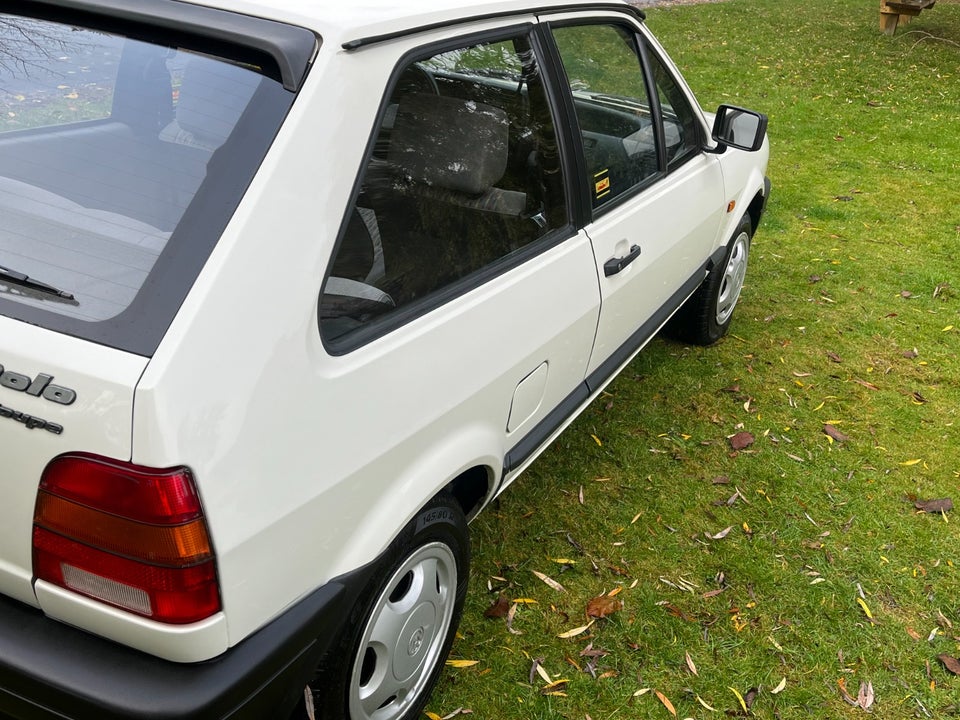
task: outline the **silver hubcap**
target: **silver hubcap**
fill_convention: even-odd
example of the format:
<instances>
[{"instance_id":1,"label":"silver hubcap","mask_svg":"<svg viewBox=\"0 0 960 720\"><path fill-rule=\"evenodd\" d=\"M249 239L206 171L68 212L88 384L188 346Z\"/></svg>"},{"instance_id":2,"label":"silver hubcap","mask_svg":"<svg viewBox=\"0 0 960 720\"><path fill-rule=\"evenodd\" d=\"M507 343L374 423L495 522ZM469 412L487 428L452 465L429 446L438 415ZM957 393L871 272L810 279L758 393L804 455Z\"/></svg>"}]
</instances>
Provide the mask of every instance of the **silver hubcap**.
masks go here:
<instances>
[{"instance_id":1,"label":"silver hubcap","mask_svg":"<svg viewBox=\"0 0 960 720\"><path fill-rule=\"evenodd\" d=\"M728 321L733 312L741 293L743 287L747 266L749 247L749 235L745 232L741 232L734 241L721 281L717 299L716 319L717 325L723 325Z\"/></svg>"},{"instance_id":2,"label":"silver hubcap","mask_svg":"<svg viewBox=\"0 0 960 720\"><path fill-rule=\"evenodd\" d=\"M393 575L374 605L353 664L349 693L350 716L354 720L395 720L403 715L420 696L433 670L441 659L439 655L449 630L454 607L457 581L456 559L450 549L442 543L435 542L416 549Z\"/></svg>"}]
</instances>

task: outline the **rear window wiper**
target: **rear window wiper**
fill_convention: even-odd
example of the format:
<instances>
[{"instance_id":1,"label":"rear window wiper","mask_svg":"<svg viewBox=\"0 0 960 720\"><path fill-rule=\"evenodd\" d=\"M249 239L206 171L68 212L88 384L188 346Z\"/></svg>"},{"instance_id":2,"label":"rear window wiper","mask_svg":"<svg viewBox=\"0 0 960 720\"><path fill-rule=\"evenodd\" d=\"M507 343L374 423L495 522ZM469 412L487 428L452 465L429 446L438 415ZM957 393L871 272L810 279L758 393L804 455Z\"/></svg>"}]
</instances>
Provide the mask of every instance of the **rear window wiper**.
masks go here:
<instances>
[{"instance_id":1,"label":"rear window wiper","mask_svg":"<svg viewBox=\"0 0 960 720\"><path fill-rule=\"evenodd\" d=\"M17 285L49 294L68 300L74 300L74 295L49 284L33 279L26 274L0 265L0 282Z\"/></svg>"}]
</instances>

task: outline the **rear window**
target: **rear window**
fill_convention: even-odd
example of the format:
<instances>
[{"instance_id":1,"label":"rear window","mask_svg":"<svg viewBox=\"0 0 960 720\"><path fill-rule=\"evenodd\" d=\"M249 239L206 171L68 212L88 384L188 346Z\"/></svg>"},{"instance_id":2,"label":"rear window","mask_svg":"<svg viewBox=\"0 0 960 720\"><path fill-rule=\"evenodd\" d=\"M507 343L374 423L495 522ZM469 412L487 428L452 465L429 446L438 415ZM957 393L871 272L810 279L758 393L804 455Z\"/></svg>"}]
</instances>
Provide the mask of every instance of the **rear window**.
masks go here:
<instances>
[{"instance_id":1,"label":"rear window","mask_svg":"<svg viewBox=\"0 0 960 720\"><path fill-rule=\"evenodd\" d=\"M0 13L0 239L0 313L146 355L153 350L229 218L268 147L294 95L256 66L175 42L163 43L40 19Z\"/></svg>"}]
</instances>

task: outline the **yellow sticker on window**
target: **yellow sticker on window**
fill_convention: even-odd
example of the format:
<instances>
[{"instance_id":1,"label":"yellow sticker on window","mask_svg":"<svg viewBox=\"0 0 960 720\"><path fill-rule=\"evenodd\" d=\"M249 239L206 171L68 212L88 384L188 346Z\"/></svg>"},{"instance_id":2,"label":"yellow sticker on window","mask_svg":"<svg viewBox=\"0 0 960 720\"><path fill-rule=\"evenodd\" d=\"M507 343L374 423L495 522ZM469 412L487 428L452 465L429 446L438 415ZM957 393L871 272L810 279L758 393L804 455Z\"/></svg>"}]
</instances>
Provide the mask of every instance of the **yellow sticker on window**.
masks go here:
<instances>
[{"instance_id":1,"label":"yellow sticker on window","mask_svg":"<svg viewBox=\"0 0 960 720\"><path fill-rule=\"evenodd\" d=\"M609 169L606 169L594 174L595 196L597 199L601 198L610 193L611 182L609 176Z\"/></svg>"}]
</instances>

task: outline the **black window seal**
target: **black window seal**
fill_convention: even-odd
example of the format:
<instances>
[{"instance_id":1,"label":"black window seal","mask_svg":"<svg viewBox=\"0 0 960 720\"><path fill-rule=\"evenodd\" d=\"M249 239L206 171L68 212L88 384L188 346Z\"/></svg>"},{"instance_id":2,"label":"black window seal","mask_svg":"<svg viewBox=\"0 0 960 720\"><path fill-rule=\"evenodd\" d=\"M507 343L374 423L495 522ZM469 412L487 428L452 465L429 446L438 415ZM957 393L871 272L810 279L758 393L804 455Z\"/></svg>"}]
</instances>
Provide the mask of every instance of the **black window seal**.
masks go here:
<instances>
[{"instance_id":1,"label":"black window seal","mask_svg":"<svg viewBox=\"0 0 960 720\"><path fill-rule=\"evenodd\" d=\"M638 48L640 55L651 101L651 111L655 113L658 150L660 157L660 170L665 175L669 175L696 157L702 154L705 141L704 132L701 122L696 122L697 144L697 151L684 154L679 160L675 159L672 163L667 161L664 127L663 111L653 69L653 61L659 63L678 87L691 110L696 114L696 108L692 107L686 92L683 92L683 84L671 69L662 56L643 33L637 33Z\"/></svg>"},{"instance_id":2,"label":"black window seal","mask_svg":"<svg viewBox=\"0 0 960 720\"><path fill-rule=\"evenodd\" d=\"M577 228L581 228L591 221L591 204L588 189L585 181L586 169L580 126L560 54L552 35L553 23L543 22L536 27L535 40L543 59L546 91L554 113L564 170L567 174L567 199Z\"/></svg>"},{"instance_id":3,"label":"black window seal","mask_svg":"<svg viewBox=\"0 0 960 720\"><path fill-rule=\"evenodd\" d=\"M465 23L492 20L525 14L532 14L540 16L580 10L596 11L601 10L611 10L631 14L642 22L647 18L644 11L632 5L608 3L598 3L589 6L570 4L565 4L546 6L534 6L490 13L460 17L413 27L388 33L364 37L345 42L341 46L344 50L351 51L393 40L410 35L457 26Z\"/></svg>"},{"instance_id":4,"label":"black window seal","mask_svg":"<svg viewBox=\"0 0 960 720\"><path fill-rule=\"evenodd\" d=\"M325 351L332 357L345 356L428 314L574 237L580 226L573 217L570 168L566 158L571 155L562 127L555 127L566 174L565 198L568 204L567 223L552 230L511 254L504 256L484 267L390 313L344 335L330 338L323 332L323 318L317 317L318 334ZM397 60L381 98L380 105L348 200L326 268L317 301L318 307L358 199L367 168L375 150L377 137L399 77L410 64L450 50L486 42L503 42L523 35L531 38L542 72L548 60L543 54L545 50L536 33L538 25L529 21L458 36L420 46L405 53ZM554 123L565 119L562 109L558 114L549 79L545 84L547 102L554 106L551 111Z\"/></svg>"},{"instance_id":5,"label":"black window seal","mask_svg":"<svg viewBox=\"0 0 960 720\"><path fill-rule=\"evenodd\" d=\"M171 0L9 0L3 4L2 12L64 23L82 25L162 44L177 43L179 39L188 39L183 44L258 65L265 74L282 83L289 92L298 91L321 40L314 32L301 27L229 11Z\"/></svg>"}]
</instances>

